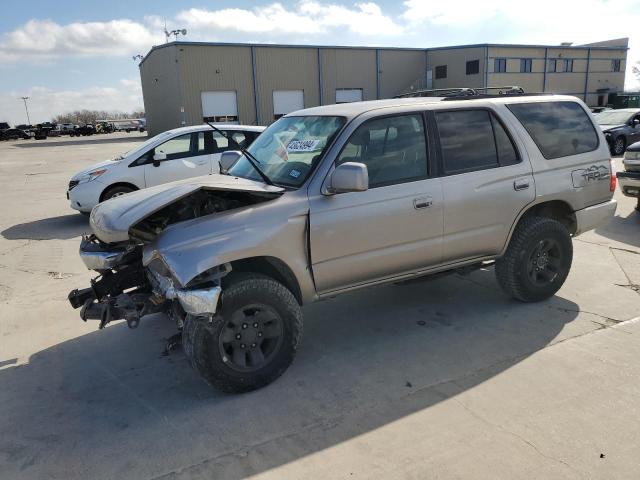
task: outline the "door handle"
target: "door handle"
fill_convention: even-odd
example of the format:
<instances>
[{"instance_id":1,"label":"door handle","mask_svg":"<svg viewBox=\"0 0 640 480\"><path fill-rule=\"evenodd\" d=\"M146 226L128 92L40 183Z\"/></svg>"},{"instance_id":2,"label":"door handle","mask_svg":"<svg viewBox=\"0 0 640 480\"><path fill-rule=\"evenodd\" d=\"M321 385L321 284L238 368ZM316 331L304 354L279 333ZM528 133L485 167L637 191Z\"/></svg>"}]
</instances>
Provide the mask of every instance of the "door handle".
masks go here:
<instances>
[{"instance_id":1,"label":"door handle","mask_svg":"<svg viewBox=\"0 0 640 480\"><path fill-rule=\"evenodd\" d=\"M433 201L432 197L418 197L413 200L413 204L415 209L421 209L430 207L432 205Z\"/></svg>"},{"instance_id":2,"label":"door handle","mask_svg":"<svg viewBox=\"0 0 640 480\"><path fill-rule=\"evenodd\" d=\"M529 179L525 178L526 179L516 179L514 182L513 187L514 185L514 190L518 191L528 189L530 185Z\"/></svg>"}]
</instances>

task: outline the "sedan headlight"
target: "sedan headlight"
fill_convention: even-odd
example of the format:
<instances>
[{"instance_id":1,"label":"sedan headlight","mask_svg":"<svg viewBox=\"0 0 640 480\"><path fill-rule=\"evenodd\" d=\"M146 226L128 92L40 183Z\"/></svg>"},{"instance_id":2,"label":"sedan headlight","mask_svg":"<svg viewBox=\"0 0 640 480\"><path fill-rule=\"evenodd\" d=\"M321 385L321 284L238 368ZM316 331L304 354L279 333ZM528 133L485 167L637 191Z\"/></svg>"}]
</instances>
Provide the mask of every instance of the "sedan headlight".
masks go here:
<instances>
[{"instance_id":1,"label":"sedan headlight","mask_svg":"<svg viewBox=\"0 0 640 480\"><path fill-rule=\"evenodd\" d=\"M95 170L86 174L79 178L79 183L84 183L92 181L99 177L108 171L107 169L98 169L100 170Z\"/></svg>"}]
</instances>

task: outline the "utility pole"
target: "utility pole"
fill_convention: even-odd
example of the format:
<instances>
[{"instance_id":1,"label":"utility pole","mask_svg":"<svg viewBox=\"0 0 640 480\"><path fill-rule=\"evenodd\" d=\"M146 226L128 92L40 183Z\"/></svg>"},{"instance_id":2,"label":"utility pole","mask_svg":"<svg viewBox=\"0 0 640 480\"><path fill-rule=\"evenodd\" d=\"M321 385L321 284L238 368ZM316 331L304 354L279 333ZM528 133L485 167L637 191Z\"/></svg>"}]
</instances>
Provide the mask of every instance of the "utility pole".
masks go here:
<instances>
[{"instance_id":1,"label":"utility pole","mask_svg":"<svg viewBox=\"0 0 640 480\"><path fill-rule=\"evenodd\" d=\"M28 125L32 125L31 124L28 111L27 100L31 97L26 96L21 96L23 97L19 97L23 100L25 108L28 124Z\"/></svg>"}]
</instances>

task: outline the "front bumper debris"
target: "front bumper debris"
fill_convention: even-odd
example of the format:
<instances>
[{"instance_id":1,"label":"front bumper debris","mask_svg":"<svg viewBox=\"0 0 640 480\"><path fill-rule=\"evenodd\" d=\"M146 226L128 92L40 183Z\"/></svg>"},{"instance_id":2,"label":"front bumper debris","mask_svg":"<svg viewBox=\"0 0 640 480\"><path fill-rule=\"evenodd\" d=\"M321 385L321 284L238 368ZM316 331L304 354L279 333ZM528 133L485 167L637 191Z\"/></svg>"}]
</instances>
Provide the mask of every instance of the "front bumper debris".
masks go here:
<instances>
[{"instance_id":1,"label":"front bumper debris","mask_svg":"<svg viewBox=\"0 0 640 480\"><path fill-rule=\"evenodd\" d=\"M221 293L218 276L203 277L200 288L176 288L168 272L159 272L151 264L148 269L142 265L142 252L140 246L130 245L114 246L102 243L93 236L83 238L80 249L80 256L87 267L97 271L100 275L92 280L89 288L71 291L67 298L74 309L80 308L80 315L83 320L100 320L99 328L103 328L112 321L122 319L126 320L130 328L136 328L144 315L166 311L172 313L179 305L181 313L197 316L213 316L216 312Z\"/></svg>"}]
</instances>

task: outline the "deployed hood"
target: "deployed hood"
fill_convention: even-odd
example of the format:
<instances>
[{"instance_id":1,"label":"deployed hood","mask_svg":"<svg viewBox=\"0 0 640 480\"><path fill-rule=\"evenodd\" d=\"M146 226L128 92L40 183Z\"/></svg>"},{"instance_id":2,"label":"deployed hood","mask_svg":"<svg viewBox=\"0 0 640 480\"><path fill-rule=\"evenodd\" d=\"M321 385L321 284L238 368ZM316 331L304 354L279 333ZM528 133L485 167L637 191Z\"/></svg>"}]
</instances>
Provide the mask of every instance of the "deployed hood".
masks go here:
<instances>
[{"instance_id":1,"label":"deployed hood","mask_svg":"<svg viewBox=\"0 0 640 480\"><path fill-rule=\"evenodd\" d=\"M275 198L284 192L283 188L237 177L221 175L208 175L164 184L123 195L99 204L91 211L90 223L94 233L102 242L113 243L128 241L131 237L130 230L136 229L136 239L149 240L170 224L221 211Z\"/></svg>"},{"instance_id":2,"label":"deployed hood","mask_svg":"<svg viewBox=\"0 0 640 480\"><path fill-rule=\"evenodd\" d=\"M102 167L111 167L116 165L122 161L122 159L114 159L110 160L106 160L95 164L75 174L72 178L72 180L77 180L89 173L94 171Z\"/></svg>"}]
</instances>

